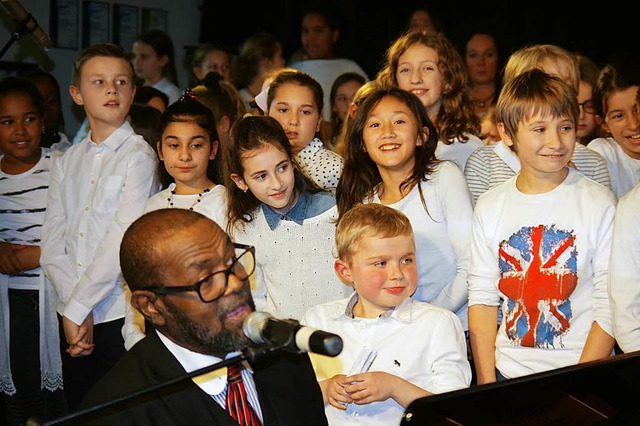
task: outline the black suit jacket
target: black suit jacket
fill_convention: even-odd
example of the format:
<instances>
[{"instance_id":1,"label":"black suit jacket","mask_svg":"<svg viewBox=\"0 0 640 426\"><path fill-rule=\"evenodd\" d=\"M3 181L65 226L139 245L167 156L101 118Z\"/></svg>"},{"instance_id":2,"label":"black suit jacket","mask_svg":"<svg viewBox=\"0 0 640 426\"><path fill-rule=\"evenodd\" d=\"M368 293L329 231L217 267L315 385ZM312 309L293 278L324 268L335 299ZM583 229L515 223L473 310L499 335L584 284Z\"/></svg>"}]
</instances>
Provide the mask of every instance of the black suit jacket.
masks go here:
<instances>
[{"instance_id":1,"label":"black suit jacket","mask_svg":"<svg viewBox=\"0 0 640 426\"><path fill-rule=\"evenodd\" d=\"M276 351L251 363L265 426L280 425L327 425L321 391L307 355ZM175 384L122 403L77 418L77 424L112 425L223 425L234 426L238 425L223 408L188 378ZM132 348L89 392L78 409L86 409L184 375L187 373L154 332L150 332L147 336Z\"/></svg>"}]
</instances>

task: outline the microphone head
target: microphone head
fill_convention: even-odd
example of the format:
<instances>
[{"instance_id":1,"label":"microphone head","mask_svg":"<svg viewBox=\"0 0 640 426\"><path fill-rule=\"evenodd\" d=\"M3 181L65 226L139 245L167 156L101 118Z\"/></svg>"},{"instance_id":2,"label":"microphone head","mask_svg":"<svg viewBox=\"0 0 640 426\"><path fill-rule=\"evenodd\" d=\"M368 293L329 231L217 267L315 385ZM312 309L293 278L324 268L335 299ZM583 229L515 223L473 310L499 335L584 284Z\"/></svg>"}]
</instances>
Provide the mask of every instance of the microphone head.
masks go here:
<instances>
[{"instance_id":1,"label":"microphone head","mask_svg":"<svg viewBox=\"0 0 640 426\"><path fill-rule=\"evenodd\" d=\"M242 328L244 333L252 342L261 344L262 343L268 343L263 334L263 331L265 327L267 322L271 317L271 315L265 312L254 311L248 315L243 322Z\"/></svg>"}]
</instances>

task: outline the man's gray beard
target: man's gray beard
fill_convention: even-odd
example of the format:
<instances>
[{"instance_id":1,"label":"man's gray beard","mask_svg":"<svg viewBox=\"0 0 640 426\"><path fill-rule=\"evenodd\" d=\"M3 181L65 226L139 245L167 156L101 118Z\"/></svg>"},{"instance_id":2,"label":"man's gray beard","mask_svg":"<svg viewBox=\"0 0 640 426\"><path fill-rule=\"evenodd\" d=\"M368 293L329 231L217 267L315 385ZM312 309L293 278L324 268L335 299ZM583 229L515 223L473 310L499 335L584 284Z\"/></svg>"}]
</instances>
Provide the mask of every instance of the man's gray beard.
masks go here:
<instances>
[{"instance_id":1,"label":"man's gray beard","mask_svg":"<svg viewBox=\"0 0 640 426\"><path fill-rule=\"evenodd\" d=\"M224 312L220 318L220 322L223 328L220 332L216 334L209 328L193 323L184 313L177 309L170 303L165 303L167 311L172 317L173 326L167 329L171 331L172 340L184 347L195 352L222 358L228 353L240 351L247 347L251 342L245 335L241 327L236 333L224 327L224 317L228 312ZM250 295L248 304L254 309L254 304ZM244 289L236 295L243 296L245 293ZM246 293L250 292L247 288Z\"/></svg>"}]
</instances>

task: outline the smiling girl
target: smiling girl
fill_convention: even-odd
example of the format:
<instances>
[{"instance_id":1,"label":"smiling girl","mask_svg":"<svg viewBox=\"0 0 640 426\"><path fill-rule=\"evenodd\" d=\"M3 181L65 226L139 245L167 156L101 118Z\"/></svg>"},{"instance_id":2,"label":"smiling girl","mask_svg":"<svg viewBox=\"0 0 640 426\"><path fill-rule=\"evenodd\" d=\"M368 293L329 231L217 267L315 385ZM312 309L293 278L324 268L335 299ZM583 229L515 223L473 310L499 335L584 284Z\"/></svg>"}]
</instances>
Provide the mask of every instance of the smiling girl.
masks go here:
<instances>
[{"instance_id":1,"label":"smiling girl","mask_svg":"<svg viewBox=\"0 0 640 426\"><path fill-rule=\"evenodd\" d=\"M300 172L294 159L291 145L278 121L268 116L257 117L247 116L239 121L232 129L228 146L223 150L224 174L228 208L228 232L234 241L256 246L256 283L252 290L257 310L264 310L277 317L300 319L306 310L313 306L351 293L351 288L340 281L333 271L333 257L335 225L337 214L334 194L320 189Z\"/></svg>"}]
</instances>

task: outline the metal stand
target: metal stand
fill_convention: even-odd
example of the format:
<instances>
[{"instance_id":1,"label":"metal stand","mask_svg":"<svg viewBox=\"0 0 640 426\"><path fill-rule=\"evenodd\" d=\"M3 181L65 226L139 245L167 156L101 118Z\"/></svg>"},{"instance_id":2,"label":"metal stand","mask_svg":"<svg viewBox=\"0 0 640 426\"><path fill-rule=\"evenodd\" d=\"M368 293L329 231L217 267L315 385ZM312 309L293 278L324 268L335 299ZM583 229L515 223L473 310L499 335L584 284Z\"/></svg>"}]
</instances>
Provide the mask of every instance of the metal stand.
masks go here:
<instances>
[{"instance_id":1,"label":"metal stand","mask_svg":"<svg viewBox=\"0 0 640 426\"><path fill-rule=\"evenodd\" d=\"M33 16L30 13L25 19L19 22L14 31L13 31L9 40L5 45L0 52L0 60L12 44L26 34L34 32L38 26ZM29 26L30 23L35 23L35 25Z\"/></svg>"}]
</instances>

